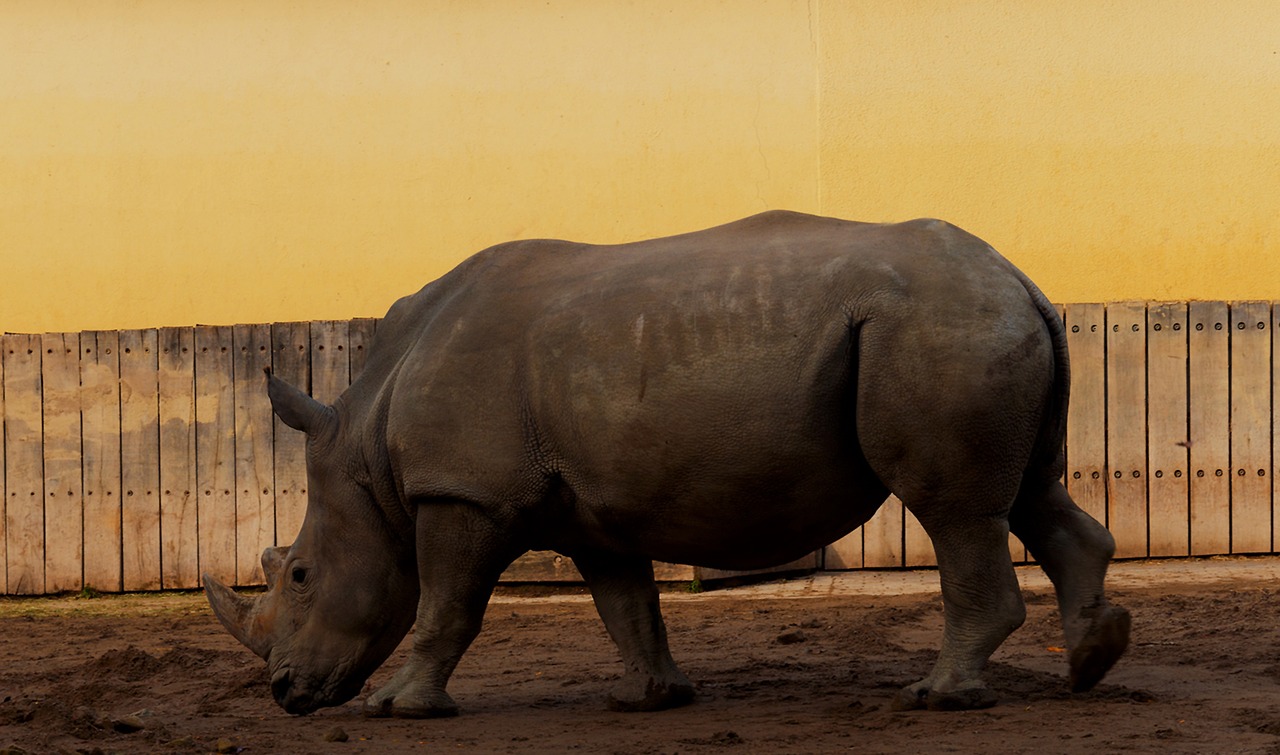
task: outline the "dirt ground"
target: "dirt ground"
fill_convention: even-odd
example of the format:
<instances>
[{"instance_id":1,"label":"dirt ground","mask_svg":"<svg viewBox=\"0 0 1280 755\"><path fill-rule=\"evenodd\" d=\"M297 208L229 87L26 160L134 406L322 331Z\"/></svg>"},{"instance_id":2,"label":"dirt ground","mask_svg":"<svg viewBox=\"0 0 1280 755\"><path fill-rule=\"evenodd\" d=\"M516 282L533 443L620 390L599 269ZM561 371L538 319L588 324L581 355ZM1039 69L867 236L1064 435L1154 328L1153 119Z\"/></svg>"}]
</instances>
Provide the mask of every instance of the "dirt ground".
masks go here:
<instances>
[{"instance_id":1,"label":"dirt ground","mask_svg":"<svg viewBox=\"0 0 1280 755\"><path fill-rule=\"evenodd\" d=\"M0 601L0 752L114 752L393 753L414 751L652 753L998 752L1003 753L1280 753L1280 558L1117 564L1113 569L1112 598L1134 611L1134 636L1130 651L1096 691L1080 695L1068 694L1057 614L1051 591L1036 568L1021 569L1029 619L994 656L987 673L1002 702L988 711L893 713L887 704L896 690L927 673L942 629L935 573L850 573L691 594L673 591L663 597L674 655L699 689L693 706L651 715L608 713L603 702L620 665L588 598L574 591L534 597L510 589L493 600L481 635L458 669L450 688L463 711L456 719L424 721L364 720L357 701L302 718L286 715L270 698L263 664L222 630L199 594ZM370 681L377 685L403 662L403 647Z\"/></svg>"}]
</instances>

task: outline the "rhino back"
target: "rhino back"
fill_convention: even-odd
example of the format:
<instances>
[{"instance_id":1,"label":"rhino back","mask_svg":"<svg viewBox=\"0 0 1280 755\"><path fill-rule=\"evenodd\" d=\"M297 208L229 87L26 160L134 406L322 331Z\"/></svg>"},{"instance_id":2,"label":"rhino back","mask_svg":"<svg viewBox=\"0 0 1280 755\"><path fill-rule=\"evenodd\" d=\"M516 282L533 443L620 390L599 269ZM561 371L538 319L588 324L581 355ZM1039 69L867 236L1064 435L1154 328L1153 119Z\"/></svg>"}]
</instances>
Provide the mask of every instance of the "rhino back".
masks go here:
<instances>
[{"instance_id":1,"label":"rhino back","mask_svg":"<svg viewBox=\"0 0 1280 755\"><path fill-rule=\"evenodd\" d=\"M565 547L580 542L641 551L661 559L741 566L729 554L790 531L787 553L761 553L762 564L822 545L865 521L888 493L866 461L856 427L854 399L863 326L891 330L914 345L907 354L877 354L877 360L967 360L1007 348L1003 343L975 350L974 339L1023 339L1039 319L1007 262L975 238L937 221L875 226L787 213L771 213L706 231L626 245L598 246L546 241L516 242L481 253L393 310L386 339L375 347L395 369L389 380L387 441L400 487L410 498L463 497L535 523L532 547ZM719 533L724 549L708 543L708 533Z\"/></svg>"}]
</instances>

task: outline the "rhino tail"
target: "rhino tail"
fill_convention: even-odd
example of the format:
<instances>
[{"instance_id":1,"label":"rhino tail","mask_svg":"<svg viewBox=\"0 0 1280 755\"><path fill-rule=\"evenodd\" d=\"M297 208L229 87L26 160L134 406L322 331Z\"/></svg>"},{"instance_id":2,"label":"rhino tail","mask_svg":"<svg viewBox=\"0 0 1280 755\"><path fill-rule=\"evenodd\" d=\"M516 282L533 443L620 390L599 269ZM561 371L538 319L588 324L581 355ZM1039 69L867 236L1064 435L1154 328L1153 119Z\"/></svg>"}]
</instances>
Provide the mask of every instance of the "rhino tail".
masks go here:
<instances>
[{"instance_id":1,"label":"rhino tail","mask_svg":"<svg viewBox=\"0 0 1280 755\"><path fill-rule=\"evenodd\" d=\"M1070 366L1065 325L1056 308L1036 285L1024 274L1014 266L1014 271L1042 317L1051 339L1054 362L1054 375L1039 432L1024 477L1024 486L1029 479L1042 483L1060 478L1065 469L1064 443L1066 430L1070 389Z\"/></svg>"}]
</instances>

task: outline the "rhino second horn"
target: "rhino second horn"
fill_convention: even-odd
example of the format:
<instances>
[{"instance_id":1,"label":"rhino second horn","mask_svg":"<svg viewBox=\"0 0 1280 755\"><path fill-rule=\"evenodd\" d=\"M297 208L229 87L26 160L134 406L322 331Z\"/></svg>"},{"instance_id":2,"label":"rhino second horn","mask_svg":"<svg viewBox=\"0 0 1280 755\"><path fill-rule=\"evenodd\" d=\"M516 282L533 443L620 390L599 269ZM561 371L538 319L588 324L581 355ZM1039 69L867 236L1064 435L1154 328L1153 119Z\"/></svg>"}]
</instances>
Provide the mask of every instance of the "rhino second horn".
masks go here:
<instances>
[{"instance_id":1,"label":"rhino second horn","mask_svg":"<svg viewBox=\"0 0 1280 755\"><path fill-rule=\"evenodd\" d=\"M260 657L266 660L271 650L271 639L258 619L260 598L254 599L240 595L207 574L202 576L206 596L216 616L223 625L234 637Z\"/></svg>"},{"instance_id":2,"label":"rhino second horn","mask_svg":"<svg viewBox=\"0 0 1280 755\"><path fill-rule=\"evenodd\" d=\"M267 381L268 396L274 412L287 426L311 435L323 429L331 419L331 408L313 398L298 388L273 375L270 368L263 368Z\"/></svg>"}]
</instances>

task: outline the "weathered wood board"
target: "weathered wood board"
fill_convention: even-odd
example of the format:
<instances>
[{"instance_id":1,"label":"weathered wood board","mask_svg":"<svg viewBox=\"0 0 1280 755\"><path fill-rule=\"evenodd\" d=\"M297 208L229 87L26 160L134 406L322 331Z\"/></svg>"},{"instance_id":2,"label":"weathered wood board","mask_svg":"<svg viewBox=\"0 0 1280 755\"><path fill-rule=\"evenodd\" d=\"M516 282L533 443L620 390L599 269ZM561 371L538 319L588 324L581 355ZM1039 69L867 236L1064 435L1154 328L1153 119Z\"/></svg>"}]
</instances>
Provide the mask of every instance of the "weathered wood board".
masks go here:
<instances>
[{"instance_id":1,"label":"weathered wood board","mask_svg":"<svg viewBox=\"0 0 1280 755\"><path fill-rule=\"evenodd\" d=\"M311 394L316 400L331 405L350 383L350 361L348 355L349 329L346 321L317 321L310 324Z\"/></svg>"},{"instance_id":2,"label":"weathered wood board","mask_svg":"<svg viewBox=\"0 0 1280 755\"><path fill-rule=\"evenodd\" d=\"M154 330L133 330L120 333L122 485L122 569L124 590L131 591L159 589L162 585L161 511L158 370L158 333Z\"/></svg>"},{"instance_id":3,"label":"weathered wood board","mask_svg":"<svg viewBox=\"0 0 1280 755\"><path fill-rule=\"evenodd\" d=\"M1277 473L1280 468L1280 303L1273 302L1271 323L1272 341L1272 457L1271 471L1273 518L1272 546L1273 550L1280 544L1280 517L1275 514L1280 505L1280 477Z\"/></svg>"},{"instance_id":4,"label":"weathered wood board","mask_svg":"<svg viewBox=\"0 0 1280 755\"><path fill-rule=\"evenodd\" d=\"M863 565L863 527L859 527L848 534L825 547L823 551L823 568L829 570L846 570L861 569Z\"/></svg>"},{"instance_id":5,"label":"weathered wood board","mask_svg":"<svg viewBox=\"0 0 1280 755\"><path fill-rule=\"evenodd\" d=\"M84 586L97 591L114 592L122 591L121 468L119 335L115 330L81 333L80 391L81 395L82 421L85 552L84 557Z\"/></svg>"},{"instance_id":6,"label":"weathered wood board","mask_svg":"<svg viewBox=\"0 0 1280 755\"><path fill-rule=\"evenodd\" d=\"M160 510L163 537L161 551L162 585L165 589L190 589L198 586L200 576L196 464L195 351L193 328L163 328L158 333L158 389L161 505Z\"/></svg>"},{"instance_id":7,"label":"weathered wood board","mask_svg":"<svg viewBox=\"0 0 1280 755\"><path fill-rule=\"evenodd\" d=\"M1188 446L1189 440L1187 371L1188 363L1187 304L1162 303L1149 305L1147 327L1148 436L1147 440L1149 513L1149 552L1151 556L1186 556L1190 551L1188 506L1189 502Z\"/></svg>"},{"instance_id":8,"label":"weathered wood board","mask_svg":"<svg viewBox=\"0 0 1280 755\"><path fill-rule=\"evenodd\" d=\"M349 322L349 365L350 375L352 382L362 372L368 357L368 353L373 341L379 320L374 318L358 318Z\"/></svg>"},{"instance_id":9,"label":"weathered wood board","mask_svg":"<svg viewBox=\"0 0 1280 755\"><path fill-rule=\"evenodd\" d=\"M6 503L5 518L7 589L8 594L31 595L45 593L43 434L41 362L42 358L41 336L35 335L3 335L0 339L4 362Z\"/></svg>"},{"instance_id":10,"label":"weathered wood board","mask_svg":"<svg viewBox=\"0 0 1280 755\"><path fill-rule=\"evenodd\" d=\"M5 485L6 471L6 463L4 443L4 419L5 415L4 384L5 343L0 339L0 594L8 594L7 563L7 525L5 513L9 498Z\"/></svg>"},{"instance_id":11,"label":"weathered wood board","mask_svg":"<svg viewBox=\"0 0 1280 755\"><path fill-rule=\"evenodd\" d=\"M195 329L196 439L196 457L198 502L200 572L227 584L236 584L235 429L234 384L232 350L232 329L228 327L201 326Z\"/></svg>"},{"instance_id":12,"label":"weathered wood board","mask_svg":"<svg viewBox=\"0 0 1280 755\"><path fill-rule=\"evenodd\" d=\"M1230 430L1229 311L1226 302L1190 302L1188 320L1189 454L1190 484L1189 519L1192 555L1226 554L1230 552Z\"/></svg>"},{"instance_id":13,"label":"weathered wood board","mask_svg":"<svg viewBox=\"0 0 1280 755\"><path fill-rule=\"evenodd\" d=\"M553 551L531 551L518 558L505 570L500 579L501 583L577 583L583 581L581 574L574 565L571 559ZM654 576L658 582L692 581L697 575L694 567L653 561Z\"/></svg>"},{"instance_id":14,"label":"weathered wood board","mask_svg":"<svg viewBox=\"0 0 1280 755\"><path fill-rule=\"evenodd\" d=\"M1231 399L1231 553L1270 553L1272 525L1270 469L1271 463L1271 308L1269 302L1236 302L1231 305L1230 363Z\"/></svg>"},{"instance_id":15,"label":"weathered wood board","mask_svg":"<svg viewBox=\"0 0 1280 755\"><path fill-rule=\"evenodd\" d=\"M236 523L236 564L237 584L256 585L266 583L260 562L263 550L274 545L275 537L273 437L273 416L267 393L263 369L271 364L271 335L269 325L237 325L233 330L234 352Z\"/></svg>"},{"instance_id":16,"label":"weathered wood board","mask_svg":"<svg viewBox=\"0 0 1280 755\"><path fill-rule=\"evenodd\" d=\"M863 568L881 568L902 567L904 563L904 520L905 509L901 500L895 495L891 495L871 519L863 525Z\"/></svg>"},{"instance_id":17,"label":"weathered wood board","mask_svg":"<svg viewBox=\"0 0 1280 755\"><path fill-rule=\"evenodd\" d=\"M904 507L904 543L903 562L906 567L916 567L933 566L938 563L932 541L916 517Z\"/></svg>"},{"instance_id":18,"label":"weathered wood board","mask_svg":"<svg viewBox=\"0 0 1280 755\"><path fill-rule=\"evenodd\" d=\"M1101 304L1068 304L1065 315L1071 371L1071 393L1069 403L1066 448L1066 487L1073 500L1080 508L1105 525L1107 521L1107 448L1106 340L1105 307Z\"/></svg>"},{"instance_id":19,"label":"weathered wood board","mask_svg":"<svg viewBox=\"0 0 1280 755\"><path fill-rule=\"evenodd\" d=\"M727 570L704 567L680 567L676 565L664 565L671 570L683 568L691 570L693 578L703 582L710 582L728 580L737 580L745 578L758 578L776 575L810 573L820 568L821 562L821 552L813 552L793 561L773 567L749 570Z\"/></svg>"},{"instance_id":20,"label":"weathered wood board","mask_svg":"<svg viewBox=\"0 0 1280 755\"><path fill-rule=\"evenodd\" d=\"M1107 305L1107 453L1109 476L1107 524L1116 540L1116 556L1123 558L1148 556L1147 472L1146 447L1146 306L1138 301Z\"/></svg>"},{"instance_id":21,"label":"weathered wood board","mask_svg":"<svg viewBox=\"0 0 1280 755\"><path fill-rule=\"evenodd\" d=\"M306 509L306 492L305 435L285 425L279 418L274 418L275 533L277 545L291 545L300 529ZM310 389L310 325L304 322L278 323L272 326L273 372L276 376L305 391Z\"/></svg>"},{"instance_id":22,"label":"weathered wood board","mask_svg":"<svg viewBox=\"0 0 1280 755\"><path fill-rule=\"evenodd\" d=\"M43 430L44 518L45 592L52 593L81 590L83 584L83 510L82 465L79 368L79 336L75 333L49 333L42 337Z\"/></svg>"}]
</instances>

